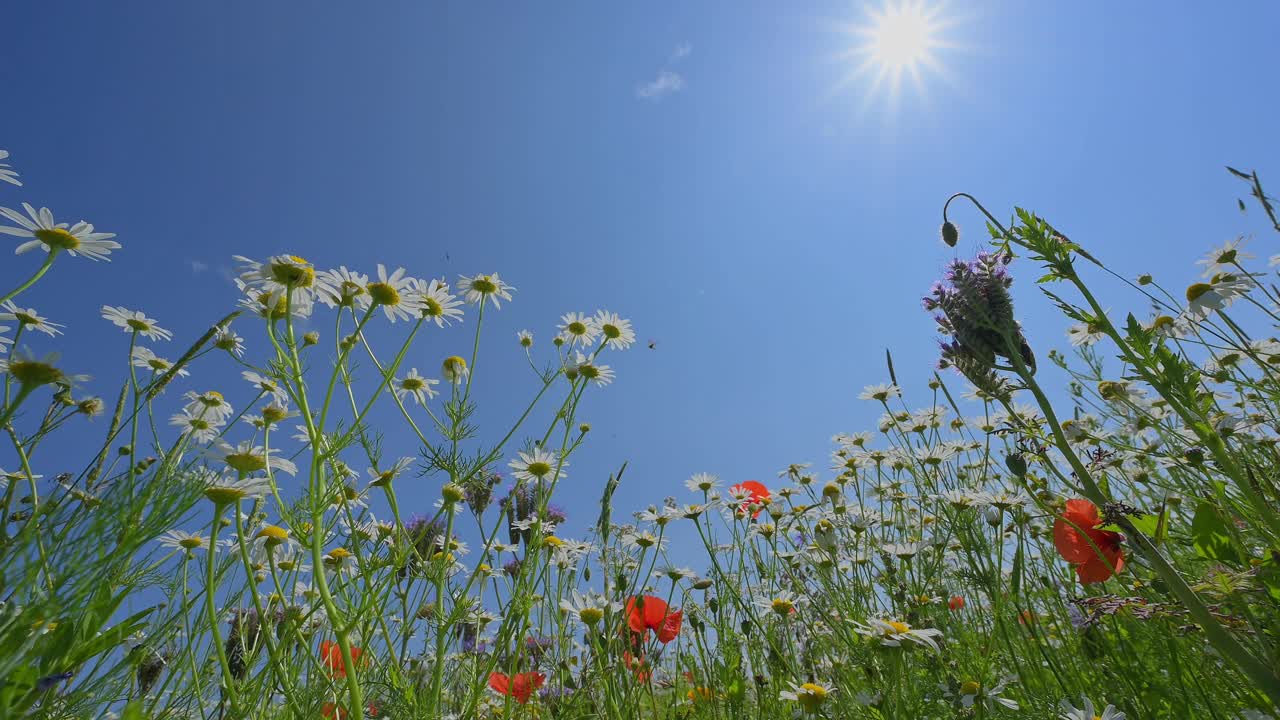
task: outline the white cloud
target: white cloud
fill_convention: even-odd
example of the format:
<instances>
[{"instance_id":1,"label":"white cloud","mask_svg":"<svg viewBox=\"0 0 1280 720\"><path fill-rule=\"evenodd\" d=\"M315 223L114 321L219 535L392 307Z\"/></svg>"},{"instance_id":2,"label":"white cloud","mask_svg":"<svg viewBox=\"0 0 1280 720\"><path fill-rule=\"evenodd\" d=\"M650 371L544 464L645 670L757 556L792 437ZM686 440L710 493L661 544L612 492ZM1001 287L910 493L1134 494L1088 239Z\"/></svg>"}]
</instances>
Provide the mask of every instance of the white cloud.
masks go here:
<instances>
[{"instance_id":1,"label":"white cloud","mask_svg":"<svg viewBox=\"0 0 1280 720\"><path fill-rule=\"evenodd\" d=\"M207 263L197 260L188 260L188 263L193 274L200 274L206 271L209 267Z\"/></svg>"},{"instance_id":2,"label":"white cloud","mask_svg":"<svg viewBox=\"0 0 1280 720\"><path fill-rule=\"evenodd\" d=\"M685 84L684 78L677 73L667 70L661 70L655 79L636 88L636 96L641 99L657 101L670 94L678 92L684 88Z\"/></svg>"},{"instance_id":3,"label":"white cloud","mask_svg":"<svg viewBox=\"0 0 1280 720\"><path fill-rule=\"evenodd\" d=\"M693 48L687 41L676 46L672 52L669 59L669 63L675 63L689 56L692 52Z\"/></svg>"}]
</instances>

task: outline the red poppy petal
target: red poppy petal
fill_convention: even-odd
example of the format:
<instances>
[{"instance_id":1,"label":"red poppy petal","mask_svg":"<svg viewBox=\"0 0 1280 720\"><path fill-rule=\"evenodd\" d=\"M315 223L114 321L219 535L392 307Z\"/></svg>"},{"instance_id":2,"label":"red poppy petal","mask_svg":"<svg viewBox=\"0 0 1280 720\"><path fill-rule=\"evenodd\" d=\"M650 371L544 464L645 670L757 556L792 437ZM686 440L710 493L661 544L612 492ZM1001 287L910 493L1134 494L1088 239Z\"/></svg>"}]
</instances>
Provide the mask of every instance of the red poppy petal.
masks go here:
<instances>
[{"instance_id":1,"label":"red poppy petal","mask_svg":"<svg viewBox=\"0 0 1280 720\"><path fill-rule=\"evenodd\" d=\"M671 642L679 634L682 624L682 610L679 610L667 616L660 627L657 631L657 636L660 642L664 644Z\"/></svg>"},{"instance_id":2,"label":"red poppy petal","mask_svg":"<svg viewBox=\"0 0 1280 720\"><path fill-rule=\"evenodd\" d=\"M501 694L509 694L509 680L505 674L494 672L489 676L489 687Z\"/></svg>"}]
</instances>

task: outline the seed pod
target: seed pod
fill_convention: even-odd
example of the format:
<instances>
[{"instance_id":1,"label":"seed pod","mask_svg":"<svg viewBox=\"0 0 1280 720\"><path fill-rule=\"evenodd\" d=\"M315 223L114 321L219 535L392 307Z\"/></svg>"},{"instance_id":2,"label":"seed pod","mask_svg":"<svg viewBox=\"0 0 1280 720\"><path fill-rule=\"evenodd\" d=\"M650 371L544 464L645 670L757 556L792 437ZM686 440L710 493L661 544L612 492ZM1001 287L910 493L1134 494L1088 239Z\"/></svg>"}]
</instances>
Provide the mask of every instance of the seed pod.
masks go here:
<instances>
[{"instance_id":1,"label":"seed pod","mask_svg":"<svg viewBox=\"0 0 1280 720\"><path fill-rule=\"evenodd\" d=\"M955 247L959 238L958 228L950 221L946 221L942 226L941 231L942 240L950 247Z\"/></svg>"}]
</instances>

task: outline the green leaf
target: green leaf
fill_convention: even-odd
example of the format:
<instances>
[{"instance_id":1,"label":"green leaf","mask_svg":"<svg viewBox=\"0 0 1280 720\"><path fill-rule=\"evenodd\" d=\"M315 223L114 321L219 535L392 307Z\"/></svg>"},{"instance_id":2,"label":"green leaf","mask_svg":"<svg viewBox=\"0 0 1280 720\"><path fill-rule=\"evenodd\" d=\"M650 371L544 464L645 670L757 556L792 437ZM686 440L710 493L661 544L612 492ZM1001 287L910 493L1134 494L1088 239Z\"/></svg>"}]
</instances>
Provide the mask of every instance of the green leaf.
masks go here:
<instances>
[{"instance_id":1,"label":"green leaf","mask_svg":"<svg viewBox=\"0 0 1280 720\"><path fill-rule=\"evenodd\" d=\"M1244 555L1229 532L1225 521L1217 509L1211 502L1202 501L1198 506L1192 522L1191 534L1194 547L1200 556L1217 561L1233 565L1240 566L1244 564Z\"/></svg>"}]
</instances>

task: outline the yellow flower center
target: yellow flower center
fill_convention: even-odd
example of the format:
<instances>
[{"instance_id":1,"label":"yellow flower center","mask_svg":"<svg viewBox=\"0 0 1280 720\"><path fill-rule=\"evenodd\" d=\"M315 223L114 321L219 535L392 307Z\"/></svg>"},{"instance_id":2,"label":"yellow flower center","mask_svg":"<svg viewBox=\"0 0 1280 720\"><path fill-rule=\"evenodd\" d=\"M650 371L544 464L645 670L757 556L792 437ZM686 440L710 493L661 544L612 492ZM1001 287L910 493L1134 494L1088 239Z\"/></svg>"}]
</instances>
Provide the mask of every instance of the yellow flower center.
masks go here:
<instances>
[{"instance_id":1,"label":"yellow flower center","mask_svg":"<svg viewBox=\"0 0 1280 720\"><path fill-rule=\"evenodd\" d=\"M197 537L185 537L179 541L180 547L190 550L202 547L205 545L203 538Z\"/></svg>"},{"instance_id":2,"label":"yellow flower center","mask_svg":"<svg viewBox=\"0 0 1280 720\"><path fill-rule=\"evenodd\" d=\"M10 361L8 373L18 380L20 384L30 386L40 386L59 382L64 379L63 373L55 367L49 364L33 360Z\"/></svg>"},{"instance_id":3,"label":"yellow flower center","mask_svg":"<svg viewBox=\"0 0 1280 720\"><path fill-rule=\"evenodd\" d=\"M398 305L401 300L400 295L396 288L387 283L375 282L368 285L368 291L373 301L377 304L392 306Z\"/></svg>"},{"instance_id":4,"label":"yellow flower center","mask_svg":"<svg viewBox=\"0 0 1280 720\"><path fill-rule=\"evenodd\" d=\"M585 324L579 321L575 321L568 324L567 329L571 334L580 336L586 334L587 328Z\"/></svg>"},{"instance_id":5,"label":"yellow flower center","mask_svg":"<svg viewBox=\"0 0 1280 720\"><path fill-rule=\"evenodd\" d=\"M53 250L74 250L80 247L80 240L65 229L61 228L43 229L34 230L34 236L43 243Z\"/></svg>"},{"instance_id":6,"label":"yellow flower center","mask_svg":"<svg viewBox=\"0 0 1280 720\"><path fill-rule=\"evenodd\" d=\"M527 470L529 473L537 477L541 477L550 473L552 469L551 465L548 463L540 461L536 461L528 464Z\"/></svg>"},{"instance_id":7,"label":"yellow flower center","mask_svg":"<svg viewBox=\"0 0 1280 720\"><path fill-rule=\"evenodd\" d=\"M285 256L290 262L285 261L272 263L269 267L272 277L281 284L291 287L309 287L313 284L315 277L315 272L306 260L298 256Z\"/></svg>"},{"instance_id":8,"label":"yellow flower center","mask_svg":"<svg viewBox=\"0 0 1280 720\"><path fill-rule=\"evenodd\" d=\"M803 683L796 694L798 702L803 710L810 713L816 712L819 707L826 699L828 694L826 689L819 685L812 683Z\"/></svg>"},{"instance_id":9,"label":"yellow flower center","mask_svg":"<svg viewBox=\"0 0 1280 720\"><path fill-rule=\"evenodd\" d=\"M977 681L967 681L960 686L960 695L976 695L979 691L981 686Z\"/></svg>"},{"instance_id":10,"label":"yellow flower center","mask_svg":"<svg viewBox=\"0 0 1280 720\"><path fill-rule=\"evenodd\" d=\"M604 612L602 609L594 607L580 609L579 617L586 625L593 625L598 622L603 618Z\"/></svg>"},{"instance_id":11,"label":"yellow flower center","mask_svg":"<svg viewBox=\"0 0 1280 720\"><path fill-rule=\"evenodd\" d=\"M228 454L225 458L226 465L238 472L247 474L264 470L267 466L266 457L249 452L235 453Z\"/></svg>"},{"instance_id":12,"label":"yellow flower center","mask_svg":"<svg viewBox=\"0 0 1280 720\"><path fill-rule=\"evenodd\" d=\"M620 328L612 324L604 324L601 329L606 338L613 339L619 338L622 334Z\"/></svg>"},{"instance_id":13,"label":"yellow flower center","mask_svg":"<svg viewBox=\"0 0 1280 720\"><path fill-rule=\"evenodd\" d=\"M217 505L227 505L232 504L246 497L246 494L239 488L227 486L214 486L206 489L205 492L206 497Z\"/></svg>"},{"instance_id":14,"label":"yellow flower center","mask_svg":"<svg viewBox=\"0 0 1280 720\"><path fill-rule=\"evenodd\" d=\"M425 317L436 317L443 314L443 306L435 298L429 297L424 297L424 307L421 314Z\"/></svg>"},{"instance_id":15,"label":"yellow flower center","mask_svg":"<svg viewBox=\"0 0 1280 720\"><path fill-rule=\"evenodd\" d=\"M1196 283L1189 286L1186 291L1186 298L1189 302L1193 302L1211 290L1212 286L1207 283Z\"/></svg>"},{"instance_id":16,"label":"yellow flower center","mask_svg":"<svg viewBox=\"0 0 1280 720\"><path fill-rule=\"evenodd\" d=\"M471 289L484 294L488 294L496 292L497 286L488 276L482 275L478 275L470 284Z\"/></svg>"},{"instance_id":17,"label":"yellow flower center","mask_svg":"<svg viewBox=\"0 0 1280 720\"><path fill-rule=\"evenodd\" d=\"M893 629L891 630L886 630L886 634L901 633L909 632L911 628L909 624L902 622L889 620L884 622Z\"/></svg>"},{"instance_id":18,"label":"yellow flower center","mask_svg":"<svg viewBox=\"0 0 1280 720\"><path fill-rule=\"evenodd\" d=\"M264 539L267 546L277 545L288 540L289 534L287 529L273 525L266 525L257 533L257 537Z\"/></svg>"},{"instance_id":19,"label":"yellow flower center","mask_svg":"<svg viewBox=\"0 0 1280 720\"><path fill-rule=\"evenodd\" d=\"M327 552L327 557L333 562L338 563L350 558L352 554L350 551L343 547L337 547Z\"/></svg>"},{"instance_id":20,"label":"yellow flower center","mask_svg":"<svg viewBox=\"0 0 1280 720\"><path fill-rule=\"evenodd\" d=\"M772 601L771 605L773 612L779 615L788 615L794 608L794 604L791 600L783 598L777 598Z\"/></svg>"}]
</instances>

